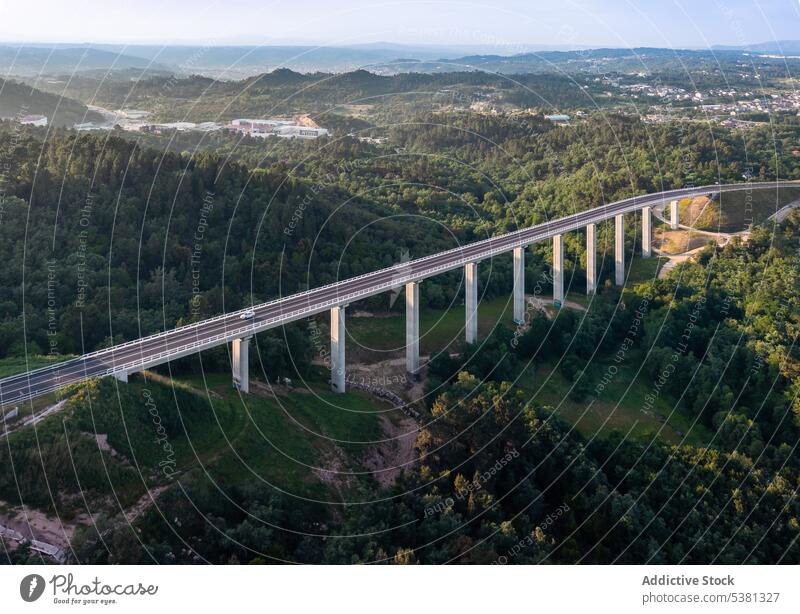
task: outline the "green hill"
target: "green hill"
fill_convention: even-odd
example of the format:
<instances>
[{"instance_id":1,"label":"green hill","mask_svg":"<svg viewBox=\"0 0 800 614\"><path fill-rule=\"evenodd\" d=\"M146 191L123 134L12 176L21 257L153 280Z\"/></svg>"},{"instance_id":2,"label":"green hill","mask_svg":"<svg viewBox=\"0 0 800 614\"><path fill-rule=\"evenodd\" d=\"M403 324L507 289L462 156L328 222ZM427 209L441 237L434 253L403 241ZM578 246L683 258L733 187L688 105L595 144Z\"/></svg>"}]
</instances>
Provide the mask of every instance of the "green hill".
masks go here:
<instances>
[{"instance_id":1,"label":"green hill","mask_svg":"<svg viewBox=\"0 0 800 614\"><path fill-rule=\"evenodd\" d=\"M42 91L20 82L0 79L0 118L13 119L28 115L45 115L51 125L70 127L76 123L98 121L102 119L100 115L88 109L85 105L75 100Z\"/></svg>"},{"instance_id":2,"label":"green hill","mask_svg":"<svg viewBox=\"0 0 800 614\"><path fill-rule=\"evenodd\" d=\"M325 388L313 386L300 392L271 394L256 390L243 401L230 385L229 376L219 374L173 381L152 374L135 377L128 386L111 379L95 380L63 391L65 407L37 424L11 433L0 451L0 463L15 470L0 474L0 500L57 512L63 518L71 518L91 510L112 515L134 504L147 491L185 479L206 480L231 486L261 479L282 492L337 499L359 480L340 479L315 473L312 467L323 466L335 457L340 471L364 471L358 464L372 444L343 442L379 442L384 436L376 405L371 398L356 392L336 396Z\"/></svg>"}]
</instances>

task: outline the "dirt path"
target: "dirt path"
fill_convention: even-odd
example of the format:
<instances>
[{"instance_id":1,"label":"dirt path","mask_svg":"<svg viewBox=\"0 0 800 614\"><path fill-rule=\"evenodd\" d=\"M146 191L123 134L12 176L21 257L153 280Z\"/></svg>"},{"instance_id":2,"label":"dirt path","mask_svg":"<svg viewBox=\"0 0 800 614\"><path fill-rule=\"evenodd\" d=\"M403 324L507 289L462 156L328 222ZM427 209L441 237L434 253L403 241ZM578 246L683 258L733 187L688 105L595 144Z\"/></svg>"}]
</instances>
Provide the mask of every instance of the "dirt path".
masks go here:
<instances>
[{"instance_id":1,"label":"dirt path","mask_svg":"<svg viewBox=\"0 0 800 614\"><path fill-rule=\"evenodd\" d=\"M788 216L792 209L800 207L800 199L793 201L784 206L775 213L768 218L769 220L773 220L779 223L781 222Z\"/></svg>"},{"instance_id":2,"label":"dirt path","mask_svg":"<svg viewBox=\"0 0 800 614\"><path fill-rule=\"evenodd\" d=\"M398 419L392 420L385 415L380 415L381 424L388 440L376 446L364 461L365 468L371 471L378 482L383 487L392 485L404 470L408 468L415 462L417 455L415 450L417 438L419 434L419 428L415 420L407 416Z\"/></svg>"},{"instance_id":3,"label":"dirt path","mask_svg":"<svg viewBox=\"0 0 800 614\"><path fill-rule=\"evenodd\" d=\"M701 252L706 247L700 247L681 254L668 254L657 249L652 250L657 254L668 260L661 267L658 273L658 279L664 279L672 269L673 269L678 265L691 259L695 255Z\"/></svg>"},{"instance_id":4,"label":"dirt path","mask_svg":"<svg viewBox=\"0 0 800 614\"><path fill-rule=\"evenodd\" d=\"M746 242L750 233L746 231L731 233L715 232L700 230L684 225L679 225L679 230L673 231L662 231L659 244L663 247L665 242L671 244L680 243L685 240L686 246L692 248L680 253L669 253L653 246L653 252L668 260L661 266L657 277L662 280L678 265L691 259L705 249L706 244L692 247L692 235L698 235L708 237L715 240L716 244L721 247L725 246L735 237L739 237Z\"/></svg>"},{"instance_id":5,"label":"dirt path","mask_svg":"<svg viewBox=\"0 0 800 614\"><path fill-rule=\"evenodd\" d=\"M667 261L662 265L658 272L657 277L659 279L665 279L671 270L675 268L679 263L677 258L667 257Z\"/></svg>"},{"instance_id":6,"label":"dirt path","mask_svg":"<svg viewBox=\"0 0 800 614\"><path fill-rule=\"evenodd\" d=\"M311 471L320 481L333 487L340 495L353 484L353 476L349 471L347 457L341 448L335 446L331 449L321 454Z\"/></svg>"},{"instance_id":7,"label":"dirt path","mask_svg":"<svg viewBox=\"0 0 800 614\"><path fill-rule=\"evenodd\" d=\"M168 489L170 485L163 485L151 489L141 497L131 506L122 511L128 523L132 523L142 515L148 508L154 504L158 496L163 492Z\"/></svg>"},{"instance_id":8,"label":"dirt path","mask_svg":"<svg viewBox=\"0 0 800 614\"><path fill-rule=\"evenodd\" d=\"M552 319L558 311L552 302L552 298L545 300L542 296L526 295L526 302L529 307L542 313L547 317ZM561 309L566 308L581 311L587 311L587 307L575 301L565 298L561 304ZM523 328L527 328L527 323L524 323Z\"/></svg>"}]
</instances>

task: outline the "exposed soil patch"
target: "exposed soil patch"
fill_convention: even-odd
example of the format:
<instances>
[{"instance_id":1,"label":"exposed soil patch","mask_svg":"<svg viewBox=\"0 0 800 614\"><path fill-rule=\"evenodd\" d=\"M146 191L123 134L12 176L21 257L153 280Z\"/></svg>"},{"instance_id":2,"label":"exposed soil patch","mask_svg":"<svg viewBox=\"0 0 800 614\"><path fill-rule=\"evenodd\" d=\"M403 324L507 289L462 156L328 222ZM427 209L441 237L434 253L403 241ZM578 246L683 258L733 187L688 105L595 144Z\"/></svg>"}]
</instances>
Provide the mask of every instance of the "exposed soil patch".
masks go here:
<instances>
[{"instance_id":1,"label":"exposed soil patch","mask_svg":"<svg viewBox=\"0 0 800 614\"><path fill-rule=\"evenodd\" d=\"M289 387L282 384L268 384L261 381L250 378L250 386L251 392L255 392L263 396L274 398L291 394L310 394L310 391L306 388L302 386L294 387Z\"/></svg>"},{"instance_id":2,"label":"exposed soil patch","mask_svg":"<svg viewBox=\"0 0 800 614\"><path fill-rule=\"evenodd\" d=\"M381 424L388 440L377 445L368 453L364 461L364 467L372 472L375 478L381 486L391 486L403 471L411 466L417 458L416 445L419 429L416 421L410 417L403 415L393 420L382 414Z\"/></svg>"},{"instance_id":3,"label":"exposed soil patch","mask_svg":"<svg viewBox=\"0 0 800 614\"><path fill-rule=\"evenodd\" d=\"M100 450L106 452L113 457L119 457L118 452L108 443L108 435L104 433L100 433L82 432L82 434L90 438L94 439L97 445ZM127 462L124 458L122 462Z\"/></svg>"},{"instance_id":4,"label":"exposed soil patch","mask_svg":"<svg viewBox=\"0 0 800 614\"><path fill-rule=\"evenodd\" d=\"M411 387L406 390L406 397L410 403L416 403L424 401L425 393L424 389L427 376L427 367L423 365L418 373L418 379L412 383ZM427 356L425 361L427 363Z\"/></svg>"},{"instance_id":5,"label":"exposed soil patch","mask_svg":"<svg viewBox=\"0 0 800 614\"><path fill-rule=\"evenodd\" d=\"M35 509L25 506L12 506L0 501L0 524L21 534L25 539L42 541L56 546L65 550L69 550L69 544L79 523L75 522L68 522Z\"/></svg>"},{"instance_id":6,"label":"exposed soil patch","mask_svg":"<svg viewBox=\"0 0 800 614\"><path fill-rule=\"evenodd\" d=\"M551 319L557 314L558 310L553 303L551 298L545 300L542 296L526 295L526 300L529 310L534 311L538 311L544 314L547 318ZM586 311L587 307L573 300L565 299L562 301L561 308L566 308L581 311ZM522 330L526 330L528 326L527 322L520 325Z\"/></svg>"},{"instance_id":7,"label":"exposed soil patch","mask_svg":"<svg viewBox=\"0 0 800 614\"><path fill-rule=\"evenodd\" d=\"M215 398L221 399L222 395L210 388L202 389L193 386L183 382L177 382L171 378L152 371L146 370L139 375L147 380L151 380L162 384L166 386L174 387L178 387L183 390L187 391L198 396L205 398L209 395Z\"/></svg>"},{"instance_id":8,"label":"exposed soil patch","mask_svg":"<svg viewBox=\"0 0 800 614\"><path fill-rule=\"evenodd\" d=\"M360 363L347 364L347 380L353 382L387 389L404 398L408 398L408 389L415 384L414 378L405 371L405 357L390 359L368 364ZM427 361L427 357L420 357L420 361L423 365Z\"/></svg>"},{"instance_id":9,"label":"exposed soil patch","mask_svg":"<svg viewBox=\"0 0 800 614\"><path fill-rule=\"evenodd\" d=\"M374 107L376 105L368 104L348 104L341 106L348 114L356 117L368 114Z\"/></svg>"},{"instance_id":10,"label":"exposed soil patch","mask_svg":"<svg viewBox=\"0 0 800 614\"><path fill-rule=\"evenodd\" d=\"M667 254L657 249L653 250L658 254L667 258L667 261L663 264L658 273L658 278L662 279L666 278L670 271L678 265L690 260L704 250L705 244L704 245L687 252L673 255Z\"/></svg>"},{"instance_id":11,"label":"exposed soil patch","mask_svg":"<svg viewBox=\"0 0 800 614\"><path fill-rule=\"evenodd\" d=\"M347 459L343 451L336 446L331 449L321 454L316 467L312 468L312 473L322 482L329 485L340 493L351 487L355 477L348 472Z\"/></svg>"},{"instance_id":12,"label":"exposed soil patch","mask_svg":"<svg viewBox=\"0 0 800 614\"><path fill-rule=\"evenodd\" d=\"M689 230L678 229L680 230L657 230L654 234L654 247L661 253L667 256L682 254L701 248L705 247L709 241L715 241L719 244L725 240L716 235L696 232Z\"/></svg>"},{"instance_id":13,"label":"exposed soil patch","mask_svg":"<svg viewBox=\"0 0 800 614\"><path fill-rule=\"evenodd\" d=\"M394 483L398 477L416 458L415 446L419 430L416 420L399 409L380 413L379 419L386 440L367 449L361 463L363 470L369 471L381 486L388 486ZM352 363L347 365L347 379L353 387L356 383L390 391L399 397L413 403L423 396L425 365L429 357L421 355L420 360L422 365L419 376L415 378L405 372L405 358L394 358L370 364ZM332 452L325 452L319 463L320 467L313 470L314 476L341 492L353 484L353 476L339 473L347 468L347 458L339 448ZM389 402L375 398L377 402Z\"/></svg>"}]
</instances>

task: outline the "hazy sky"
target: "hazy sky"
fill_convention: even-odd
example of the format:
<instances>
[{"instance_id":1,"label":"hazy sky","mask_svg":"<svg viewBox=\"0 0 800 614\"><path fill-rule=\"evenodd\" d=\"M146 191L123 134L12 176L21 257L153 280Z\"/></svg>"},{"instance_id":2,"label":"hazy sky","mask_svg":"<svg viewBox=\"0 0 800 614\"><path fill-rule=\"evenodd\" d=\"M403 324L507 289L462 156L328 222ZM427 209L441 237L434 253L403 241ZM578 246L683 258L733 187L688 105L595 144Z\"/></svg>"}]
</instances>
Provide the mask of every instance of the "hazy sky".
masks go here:
<instances>
[{"instance_id":1,"label":"hazy sky","mask_svg":"<svg viewBox=\"0 0 800 614\"><path fill-rule=\"evenodd\" d=\"M388 41L397 43L490 46L518 53L523 45L706 47L713 44L741 44L786 39L800 39L800 0L517 0L496 0L491 2L343 0L42 0L0 0L0 39L7 41L71 42L277 44L304 43L335 45Z\"/></svg>"}]
</instances>

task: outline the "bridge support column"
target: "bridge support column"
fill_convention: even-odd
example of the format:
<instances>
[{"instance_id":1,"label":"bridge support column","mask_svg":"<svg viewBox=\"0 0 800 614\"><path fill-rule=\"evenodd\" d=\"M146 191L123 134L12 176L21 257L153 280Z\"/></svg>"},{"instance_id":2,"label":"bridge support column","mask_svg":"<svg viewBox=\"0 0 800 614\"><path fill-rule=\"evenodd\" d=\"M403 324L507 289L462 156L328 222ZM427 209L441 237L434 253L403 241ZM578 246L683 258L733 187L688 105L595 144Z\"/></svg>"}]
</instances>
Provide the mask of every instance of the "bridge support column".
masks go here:
<instances>
[{"instance_id":1,"label":"bridge support column","mask_svg":"<svg viewBox=\"0 0 800 614\"><path fill-rule=\"evenodd\" d=\"M642 208L641 212L642 216L642 258L650 258L652 254L652 214L651 207L647 206Z\"/></svg>"},{"instance_id":2,"label":"bridge support column","mask_svg":"<svg viewBox=\"0 0 800 614\"><path fill-rule=\"evenodd\" d=\"M345 338L346 334L345 325L345 306L331 308L330 312L331 318L330 328L331 340L331 386L333 391L339 393L345 393L345 377L346 373L345 356Z\"/></svg>"},{"instance_id":3,"label":"bridge support column","mask_svg":"<svg viewBox=\"0 0 800 614\"><path fill-rule=\"evenodd\" d=\"M525 300L525 266L524 261L525 247L518 247L513 250L513 295L514 323L519 324L524 324Z\"/></svg>"},{"instance_id":4,"label":"bridge support column","mask_svg":"<svg viewBox=\"0 0 800 614\"><path fill-rule=\"evenodd\" d=\"M623 286L625 274L624 247L624 215L620 214L615 216L615 282L617 286Z\"/></svg>"},{"instance_id":5,"label":"bridge support column","mask_svg":"<svg viewBox=\"0 0 800 614\"><path fill-rule=\"evenodd\" d=\"M592 223L586 226L586 293L589 295L596 293L596 224Z\"/></svg>"},{"instance_id":6,"label":"bridge support column","mask_svg":"<svg viewBox=\"0 0 800 614\"><path fill-rule=\"evenodd\" d=\"M113 374L114 378L121 382L127 383L129 380L129 373L126 371L120 371L122 372L117 372Z\"/></svg>"},{"instance_id":7,"label":"bridge support column","mask_svg":"<svg viewBox=\"0 0 800 614\"><path fill-rule=\"evenodd\" d=\"M234 339L232 342L232 368L233 384L236 389L244 393L249 393L249 344L250 336L242 339Z\"/></svg>"},{"instance_id":8,"label":"bridge support column","mask_svg":"<svg viewBox=\"0 0 800 614\"><path fill-rule=\"evenodd\" d=\"M553 238L553 297L554 303L558 308L563 304L564 296L564 270L563 235L555 235Z\"/></svg>"},{"instance_id":9,"label":"bridge support column","mask_svg":"<svg viewBox=\"0 0 800 614\"><path fill-rule=\"evenodd\" d=\"M679 222L678 201L674 200L670 202L670 226L672 230L677 230L679 226Z\"/></svg>"},{"instance_id":10,"label":"bridge support column","mask_svg":"<svg viewBox=\"0 0 800 614\"><path fill-rule=\"evenodd\" d=\"M405 288L406 306L406 369L409 374L415 375L419 369L419 282L411 282L406 284Z\"/></svg>"},{"instance_id":11,"label":"bridge support column","mask_svg":"<svg viewBox=\"0 0 800 614\"><path fill-rule=\"evenodd\" d=\"M476 343L478 338L477 329L478 308L477 299L477 282L478 278L477 271L477 263L469 263L465 265L465 292L466 324L466 341L471 344Z\"/></svg>"}]
</instances>

